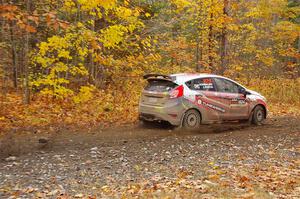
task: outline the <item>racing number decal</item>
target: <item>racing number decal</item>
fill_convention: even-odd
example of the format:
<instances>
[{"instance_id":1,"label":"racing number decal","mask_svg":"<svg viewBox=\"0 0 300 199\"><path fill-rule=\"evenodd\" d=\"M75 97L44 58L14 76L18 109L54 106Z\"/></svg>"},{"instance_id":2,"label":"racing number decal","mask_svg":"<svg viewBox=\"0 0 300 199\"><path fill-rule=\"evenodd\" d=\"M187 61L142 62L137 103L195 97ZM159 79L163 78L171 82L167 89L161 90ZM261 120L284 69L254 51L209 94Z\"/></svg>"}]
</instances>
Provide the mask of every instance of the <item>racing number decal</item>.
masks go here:
<instances>
[{"instance_id":1,"label":"racing number decal","mask_svg":"<svg viewBox=\"0 0 300 199\"><path fill-rule=\"evenodd\" d=\"M210 78L205 78L204 80L203 78L203 83L208 84L212 84L212 79Z\"/></svg>"}]
</instances>

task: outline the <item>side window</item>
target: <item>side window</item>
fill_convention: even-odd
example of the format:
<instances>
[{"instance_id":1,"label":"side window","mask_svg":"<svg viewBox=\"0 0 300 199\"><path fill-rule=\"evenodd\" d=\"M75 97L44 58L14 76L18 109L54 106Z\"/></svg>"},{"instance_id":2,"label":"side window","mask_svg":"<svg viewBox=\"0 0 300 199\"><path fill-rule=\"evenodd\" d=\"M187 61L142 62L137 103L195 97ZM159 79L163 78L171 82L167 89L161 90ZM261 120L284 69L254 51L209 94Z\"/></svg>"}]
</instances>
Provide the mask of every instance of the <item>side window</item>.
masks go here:
<instances>
[{"instance_id":1,"label":"side window","mask_svg":"<svg viewBox=\"0 0 300 199\"><path fill-rule=\"evenodd\" d=\"M213 82L212 78L198 78L200 79L196 79L186 82L186 85L192 90L210 91L214 91L216 90Z\"/></svg>"},{"instance_id":2,"label":"side window","mask_svg":"<svg viewBox=\"0 0 300 199\"><path fill-rule=\"evenodd\" d=\"M215 82L218 90L219 92L232 93L239 93L239 88L241 87L236 84L228 80L220 78L215 78Z\"/></svg>"}]
</instances>

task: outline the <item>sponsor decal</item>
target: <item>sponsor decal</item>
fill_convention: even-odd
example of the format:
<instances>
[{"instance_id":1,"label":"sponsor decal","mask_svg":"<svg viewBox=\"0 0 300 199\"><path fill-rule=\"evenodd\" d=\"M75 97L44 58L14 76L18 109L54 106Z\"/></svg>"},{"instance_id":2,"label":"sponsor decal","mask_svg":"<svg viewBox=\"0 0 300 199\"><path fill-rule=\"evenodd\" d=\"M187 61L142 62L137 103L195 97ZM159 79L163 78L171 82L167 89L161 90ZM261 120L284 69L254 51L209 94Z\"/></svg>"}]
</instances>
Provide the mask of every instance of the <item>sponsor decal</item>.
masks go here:
<instances>
[{"instance_id":1,"label":"sponsor decal","mask_svg":"<svg viewBox=\"0 0 300 199\"><path fill-rule=\"evenodd\" d=\"M202 105L206 106L214 110L219 111L223 113L225 113L225 109L222 108L212 104L202 101Z\"/></svg>"},{"instance_id":2,"label":"sponsor decal","mask_svg":"<svg viewBox=\"0 0 300 199\"><path fill-rule=\"evenodd\" d=\"M211 78L204 78L206 79L202 79L201 83L194 83L194 88L197 89L201 90L204 89L204 90L209 89L213 89L214 87L213 82Z\"/></svg>"},{"instance_id":3,"label":"sponsor decal","mask_svg":"<svg viewBox=\"0 0 300 199\"><path fill-rule=\"evenodd\" d=\"M204 101L200 99L197 99L197 103L198 105L202 105L209 108L220 112L225 113L225 109L222 108L212 104Z\"/></svg>"},{"instance_id":4,"label":"sponsor decal","mask_svg":"<svg viewBox=\"0 0 300 199\"><path fill-rule=\"evenodd\" d=\"M238 102L238 104L245 104L247 102L243 99L239 99Z\"/></svg>"},{"instance_id":5,"label":"sponsor decal","mask_svg":"<svg viewBox=\"0 0 300 199\"><path fill-rule=\"evenodd\" d=\"M214 88L212 83L197 83L199 84L194 84L194 88L196 89L200 89L198 90L203 89L213 89Z\"/></svg>"},{"instance_id":6,"label":"sponsor decal","mask_svg":"<svg viewBox=\"0 0 300 199\"><path fill-rule=\"evenodd\" d=\"M230 101L237 103L238 104L245 104L246 103L245 99L242 99L234 98Z\"/></svg>"},{"instance_id":7,"label":"sponsor decal","mask_svg":"<svg viewBox=\"0 0 300 199\"><path fill-rule=\"evenodd\" d=\"M233 104L231 105L244 105L246 103L246 99L234 98L231 100Z\"/></svg>"}]
</instances>

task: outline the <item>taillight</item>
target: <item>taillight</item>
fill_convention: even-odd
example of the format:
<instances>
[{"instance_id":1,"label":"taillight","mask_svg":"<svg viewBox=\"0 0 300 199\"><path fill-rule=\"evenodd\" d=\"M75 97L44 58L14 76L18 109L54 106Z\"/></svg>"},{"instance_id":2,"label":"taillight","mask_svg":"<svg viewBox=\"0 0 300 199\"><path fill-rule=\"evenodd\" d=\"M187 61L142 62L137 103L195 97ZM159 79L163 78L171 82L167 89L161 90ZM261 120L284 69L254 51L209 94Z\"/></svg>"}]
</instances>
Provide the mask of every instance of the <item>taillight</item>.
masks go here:
<instances>
[{"instance_id":1,"label":"taillight","mask_svg":"<svg viewBox=\"0 0 300 199\"><path fill-rule=\"evenodd\" d=\"M183 85L181 85L175 88L171 91L170 91L169 95L170 93L170 98L178 98L183 96L183 92L184 88Z\"/></svg>"}]
</instances>

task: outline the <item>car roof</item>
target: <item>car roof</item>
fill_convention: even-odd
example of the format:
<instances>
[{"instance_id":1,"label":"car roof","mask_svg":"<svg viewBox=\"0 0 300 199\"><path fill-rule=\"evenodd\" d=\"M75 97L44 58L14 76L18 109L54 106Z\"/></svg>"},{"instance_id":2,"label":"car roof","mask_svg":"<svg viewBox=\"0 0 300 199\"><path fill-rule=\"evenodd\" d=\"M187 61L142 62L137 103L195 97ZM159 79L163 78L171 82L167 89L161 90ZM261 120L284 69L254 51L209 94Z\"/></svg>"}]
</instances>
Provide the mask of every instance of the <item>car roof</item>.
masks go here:
<instances>
[{"instance_id":1,"label":"car roof","mask_svg":"<svg viewBox=\"0 0 300 199\"><path fill-rule=\"evenodd\" d=\"M198 78L213 77L219 77L224 78L224 77L212 74L202 73L179 73L177 74L172 74L170 75L173 80L174 78L174 81L182 83L183 82L184 82L194 79Z\"/></svg>"},{"instance_id":2,"label":"car roof","mask_svg":"<svg viewBox=\"0 0 300 199\"><path fill-rule=\"evenodd\" d=\"M226 79L231 81L235 83L244 88L246 88L237 82L229 78L222 76L213 74L203 73L179 73L177 74L171 74L170 76L173 80L174 82L178 84L182 84L188 81L199 78L212 77L216 77Z\"/></svg>"}]
</instances>

